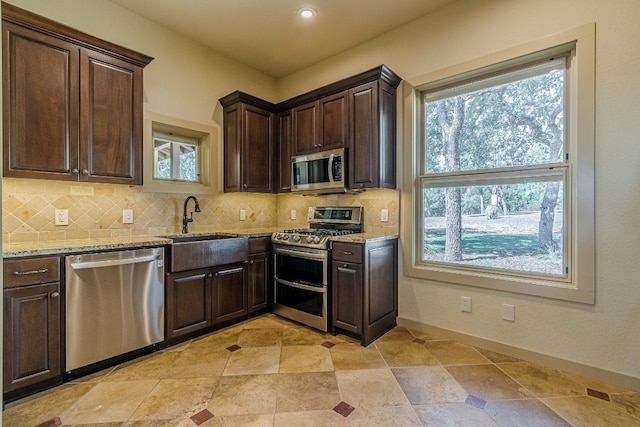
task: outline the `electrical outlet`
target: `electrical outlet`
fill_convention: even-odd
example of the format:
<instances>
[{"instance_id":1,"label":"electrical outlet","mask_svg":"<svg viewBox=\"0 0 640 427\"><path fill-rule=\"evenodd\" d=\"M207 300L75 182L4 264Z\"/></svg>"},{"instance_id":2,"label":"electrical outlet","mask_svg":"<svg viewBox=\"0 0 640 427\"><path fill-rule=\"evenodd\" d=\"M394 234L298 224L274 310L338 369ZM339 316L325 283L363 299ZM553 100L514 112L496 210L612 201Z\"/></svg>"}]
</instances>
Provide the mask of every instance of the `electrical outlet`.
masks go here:
<instances>
[{"instance_id":1,"label":"electrical outlet","mask_svg":"<svg viewBox=\"0 0 640 427\"><path fill-rule=\"evenodd\" d=\"M125 209L124 211L123 209L123 224L131 224L134 222L133 215L133 210L129 209Z\"/></svg>"},{"instance_id":2,"label":"electrical outlet","mask_svg":"<svg viewBox=\"0 0 640 427\"><path fill-rule=\"evenodd\" d=\"M381 212L381 222L388 222L389 220L389 213L388 209L382 209Z\"/></svg>"},{"instance_id":3,"label":"electrical outlet","mask_svg":"<svg viewBox=\"0 0 640 427\"><path fill-rule=\"evenodd\" d=\"M297 211L294 209L292 209L290 213L291 220L296 220L297 216Z\"/></svg>"},{"instance_id":4,"label":"electrical outlet","mask_svg":"<svg viewBox=\"0 0 640 427\"><path fill-rule=\"evenodd\" d=\"M55 212L55 216L54 220L56 226L68 225L68 210L66 209L56 209Z\"/></svg>"},{"instance_id":5,"label":"electrical outlet","mask_svg":"<svg viewBox=\"0 0 640 427\"><path fill-rule=\"evenodd\" d=\"M472 301L470 297L461 296L461 304L460 308L462 312L469 312L469 314L472 310Z\"/></svg>"},{"instance_id":6,"label":"electrical outlet","mask_svg":"<svg viewBox=\"0 0 640 427\"><path fill-rule=\"evenodd\" d=\"M246 210L242 209L241 208L239 215L240 222L241 221L245 221L246 219Z\"/></svg>"},{"instance_id":7,"label":"electrical outlet","mask_svg":"<svg viewBox=\"0 0 640 427\"><path fill-rule=\"evenodd\" d=\"M502 304L502 319L508 321L515 321L515 306L511 304Z\"/></svg>"}]
</instances>

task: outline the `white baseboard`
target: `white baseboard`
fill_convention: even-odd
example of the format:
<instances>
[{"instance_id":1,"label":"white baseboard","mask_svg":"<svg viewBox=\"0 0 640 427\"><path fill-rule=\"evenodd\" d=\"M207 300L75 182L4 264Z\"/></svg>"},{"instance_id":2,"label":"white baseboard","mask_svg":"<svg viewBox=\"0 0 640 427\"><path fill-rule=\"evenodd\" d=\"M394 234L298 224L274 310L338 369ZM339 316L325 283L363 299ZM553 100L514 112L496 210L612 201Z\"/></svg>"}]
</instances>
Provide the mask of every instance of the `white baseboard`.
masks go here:
<instances>
[{"instance_id":1,"label":"white baseboard","mask_svg":"<svg viewBox=\"0 0 640 427\"><path fill-rule=\"evenodd\" d=\"M626 375L548 355L489 340L446 329L425 324L398 316L397 324L406 328L440 337L454 340L466 344L538 364L548 367L574 373L586 377L599 381L640 392L640 378L633 377Z\"/></svg>"}]
</instances>

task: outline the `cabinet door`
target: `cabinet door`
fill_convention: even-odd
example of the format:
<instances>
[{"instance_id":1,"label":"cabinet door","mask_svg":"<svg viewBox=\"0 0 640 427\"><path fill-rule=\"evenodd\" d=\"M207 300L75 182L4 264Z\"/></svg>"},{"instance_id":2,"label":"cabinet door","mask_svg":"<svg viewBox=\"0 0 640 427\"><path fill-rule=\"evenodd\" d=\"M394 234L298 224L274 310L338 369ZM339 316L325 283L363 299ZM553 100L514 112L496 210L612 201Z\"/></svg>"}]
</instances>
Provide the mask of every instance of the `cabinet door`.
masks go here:
<instances>
[{"instance_id":1,"label":"cabinet door","mask_svg":"<svg viewBox=\"0 0 640 427\"><path fill-rule=\"evenodd\" d=\"M378 138L379 130L379 123L377 118L378 100L378 82L372 82L357 87L349 91L351 128L350 132L349 173L349 187L353 189L377 187L377 174L379 158Z\"/></svg>"},{"instance_id":2,"label":"cabinet door","mask_svg":"<svg viewBox=\"0 0 640 427\"><path fill-rule=\"evenodd\" d=\"M318 111L319 105L318 100L293 108L293 133L294 155L299 155L317 151L319 142Z\"/></svg>"},{"instance_id":3,"label":"cabinet door","mask_svg":"<svg viewBox=\"0 0 640 427\"><path fill-rule=\"evenodd\" d=\"M271 282L270 277L270 253L249 256L248 277L249 282L248 287L249 295L248 308L249 312L253 312L267 308L269 304L269 298L268 296Z\"/></svg>"},{"instance_id":4,"label":"cabinet door","mask_svg":"<svg viewBox=\"0 0 640 427\"><path fill-rule=\"evenodd\" d=\"M165 286L166 300L166 339L172 338L202 329L211 325L211 280L212 274L210 269L199 270L168 274Z\"/></svg>"},{"instance_id":5,"label":"cabinet door","mask_svg":"<svg viewBox=\"0 0 640 427\"><path fill-rule=\"evenodd\" d=\"M79 83L78 67L79 49L70 43L3 21L2 25L3 33L3 148L3 176L14 177L66 180L77 181L77 175L73 170L78 168L78 127L79 113L78 109Z\"/></svg>"},{"instance_id":6,"label":"cabinet door","mask_svg":"<svg viewBox=\"0 0 640 427\"><path fill-rule=\"evenodd\" d=\"M242 185L242 191L261 192L269 193L273 192L274 174L274 116L271 112L255 106L244 104L242 108L243 113L242 136L242 163L241 167L243 180Z\"/></svg>"},{"instance_id":7,"label":"cabinet door","mask_svg":"<svg viewBox=\"0 0 640 427\"><path fill-rule=\"evenodd\" d=\"M224 192L237 192L242 191L241 170L242 158L241 160L242 148L241 137L242 133L241 128L241 103L236 103L224 108L223 113L224 117L223 121L224 145Z\"/></svg>"},{"instance_id":8,"label":"cabinet door","mask_svg":"<svg viewBox=\"0 0 640 427\"><path fill-rule=\"evenodd\" d=\"M247 270L246 263L215 268L213 276L213 319L214 323L220 323L240 317L247 313Z\"/></svg>"},{"instance_id":9,"label":"cabinet door","mask_svg":"<svg viewBox=\"0 0 640 427\"><path fill-rule=\"evenodd\" d=\"M61 321L60 308L60 283L51 283L4 289L4 331L3 352L4 364L3 387L4 393L43 381L61 377L61 368L60 325Z\"/></svg>"},{"instance_id":10,"label":"cabinet door","mask_svg":"<svg viewBox=\"0 0 640 427\"><path fill-rule=\"evenodd\" d=\"M337 94L320 99L319 104L320 112L319 116L320 128L320 139L319 148L323 150L346 147L348 142L349 117L348 106L348 92L344 91Z\"/></svg>"},{"instance_id":11,"label":"cabinet door","mask_svg":"<svg viewBox=\"0 0 640 427\"><path fill-rule=\"evenodd\" d=\"M129 63L104 54L82 49L80 71L81 90L80 103L81 124L80 131L80 159L81 169L80 180L85 181L142 185L142 68Z\"/></svg>"},{"instance_id":12,"label":"cabinet door","mask_svg":"<svg viewBox=\"0 0 640 427\"><path fill-rule=\"evenodd\" d=\"M292 126L292 111L289 110L278 115L278 126L279 156L280 161L278 186L277 191L280 192L291 192L291 181L292 165L291 161L292 151Z\"/></svg>"},{"instance_id":13,"label":"cabinet door","mask_svg":"<svg viewBox=\"0 0 640 427\"><path fill-rule=\"evenodd\" d=\"M338 328L357 334L362 334L363 292L363 283L362 264L339 262L341 261L333 261L332 284L333 290L332 303L332 324L334 328Z\"/></svg>"}]
</instances>

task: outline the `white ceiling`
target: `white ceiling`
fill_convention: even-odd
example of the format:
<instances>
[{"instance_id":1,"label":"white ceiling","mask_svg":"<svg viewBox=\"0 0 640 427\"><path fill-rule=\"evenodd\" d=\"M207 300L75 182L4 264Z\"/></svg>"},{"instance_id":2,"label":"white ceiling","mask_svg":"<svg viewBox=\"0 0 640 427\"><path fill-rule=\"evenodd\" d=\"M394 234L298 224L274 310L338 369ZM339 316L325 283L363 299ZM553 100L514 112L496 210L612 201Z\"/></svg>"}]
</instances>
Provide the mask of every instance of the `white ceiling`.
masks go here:
<instances>
[{"instance_id":1,"label":"white ceiling","mask_svg":"<svg viewBox=\"0 0 640 427\"><path fill-rule=\"evenodd\" d=\"M335 55L416 19L454 0L110 0L110 1L212 48L226 56L263 72L275 78L283 77ZM311 7L318 13L313 20L303 20L296 12L303 7Z\"/></svg>"}]
</instances>

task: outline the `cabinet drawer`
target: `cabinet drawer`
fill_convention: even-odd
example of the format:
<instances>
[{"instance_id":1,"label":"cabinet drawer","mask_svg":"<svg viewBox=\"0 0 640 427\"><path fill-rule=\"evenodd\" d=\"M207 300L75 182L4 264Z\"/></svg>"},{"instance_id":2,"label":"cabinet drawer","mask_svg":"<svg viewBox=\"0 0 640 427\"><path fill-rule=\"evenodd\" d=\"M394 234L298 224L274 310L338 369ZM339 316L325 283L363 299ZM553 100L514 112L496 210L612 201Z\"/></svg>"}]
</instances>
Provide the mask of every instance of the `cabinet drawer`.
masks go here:
<instances>
[{"instance_id":1,"label":"cabinet drawer","mask_svg":"<svg viewBox=\"0 0 640 427\"><path fill-rule=\"evenodd\" d=\"M334 242L333 245L332 258L333 260L349 262L354 263L362 263L362 257L363 249L361 244L348 243L338 242Z\"/></svg>"},{"instance_id":2,"label":"cabinet drawer","mask_svg":"<svg viewBox=\"0 0 640 427\"><path fill-rule=\"evenodd\" d=\"M249 253L252 254L267 252L271 251L271 236L267 237L259 237L249 238Z\"/></svg>"},{"instance_id":3,"label":"cabinet drawer","mask_svg":"<svg viewBox=\"0 0 640 427\"><path fill-rule=\"evenodd\" d=\"M3 273L4 287L6 288L27 285L54 282L60 281L60 257L46 257L44 258L18 259L9 259L3 261L4 269Z\"/></svg>"}]
</instances>

